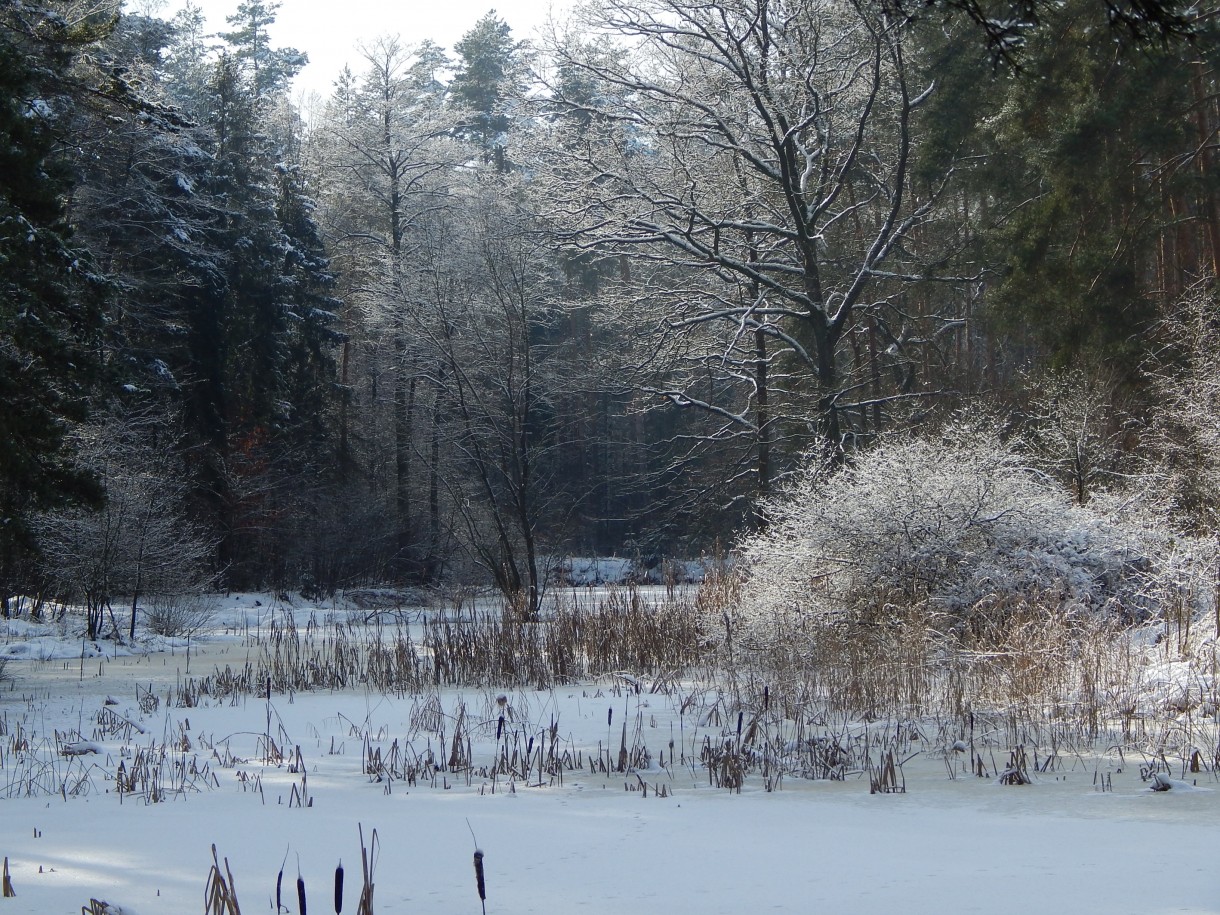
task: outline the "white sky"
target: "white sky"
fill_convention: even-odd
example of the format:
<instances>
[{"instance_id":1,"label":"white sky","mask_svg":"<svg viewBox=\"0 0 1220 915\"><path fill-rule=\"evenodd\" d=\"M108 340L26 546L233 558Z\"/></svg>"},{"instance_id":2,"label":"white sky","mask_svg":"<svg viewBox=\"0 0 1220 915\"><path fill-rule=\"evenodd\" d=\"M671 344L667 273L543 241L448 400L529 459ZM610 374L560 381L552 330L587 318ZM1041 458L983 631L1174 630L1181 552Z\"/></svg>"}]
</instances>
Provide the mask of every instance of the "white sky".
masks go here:
<instances>
[{"instance_id":1,"label":"white sky","mask_svg":"<svg viewBox=\"0 0 1220 915\"><path fill-rule=\"evenodd\" d=\"M296 79L296 93L327 95L345 63L358 74L362 68L357 45L382 36L397 35L409 46L431 39L451 51L454 44L487 12L494 8L500 18L507 22L518 40L529 40L548 19L553 6L557 14L571 3L567 0L388 0L282 0L271 39L276 47L294 47L307 53L310 63ZM236 10L240 0L195 0L207 16L210 33L229 29L225 18ZM180 0L173 0L158 14L169 19L185 4Z\"/></svg>"}]
</instances>

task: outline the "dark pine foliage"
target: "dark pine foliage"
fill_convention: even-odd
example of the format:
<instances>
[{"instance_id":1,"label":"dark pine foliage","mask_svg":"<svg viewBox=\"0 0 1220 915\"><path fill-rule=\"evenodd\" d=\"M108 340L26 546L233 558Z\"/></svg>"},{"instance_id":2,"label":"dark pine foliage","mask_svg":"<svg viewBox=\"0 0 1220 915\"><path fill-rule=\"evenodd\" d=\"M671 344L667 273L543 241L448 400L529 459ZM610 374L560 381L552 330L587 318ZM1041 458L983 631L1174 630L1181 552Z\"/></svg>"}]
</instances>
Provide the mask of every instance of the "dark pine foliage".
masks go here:
<instances>
[{"instance_id":1,"label":"dark pine foliage","mask_svg":"<svg viewBox=\"0 0 1220 915\"><path fill-rule=\"evenodd\" d=\"M107 285L94 274L87 255L73 247L63 205L72 185L53 153L72 103L65 75L72 59L76 37L44 9L0 4L0 404L0 598L7 599L32 545L27 522L32 511L72 503L97 504L102 496L96 479L74 467L64 439L68 424L85 418L93 391L102 378L103 302Z\"/></svg>"}]
</instances>

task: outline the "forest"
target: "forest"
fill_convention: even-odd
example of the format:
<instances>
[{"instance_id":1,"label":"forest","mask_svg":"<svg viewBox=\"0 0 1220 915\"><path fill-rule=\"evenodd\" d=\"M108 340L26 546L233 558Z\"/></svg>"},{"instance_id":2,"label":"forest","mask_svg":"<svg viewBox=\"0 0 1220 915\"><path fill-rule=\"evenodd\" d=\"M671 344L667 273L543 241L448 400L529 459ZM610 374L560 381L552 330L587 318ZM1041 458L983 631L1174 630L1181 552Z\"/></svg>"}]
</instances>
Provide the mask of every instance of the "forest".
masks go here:
<instances>
[{"instance_id":1,"label":"forest","mask_svg":"<svg viewBox=\"0 0 1220 915\"><path fill-rule=\"evenodd\" d=\"M106 0L0 0L0 604L6 617L26 595L86 606L91 636L130 607L190 589L290 590L316 596L359 585L493 584L526 619L535 616L561 556L627 556L643 567L736 552L774 584L822 594L843 566L812 580L801 550L859 561L839 597L854 608L861 588L968 608L1055 585L1081 603L1119 601L1125 614L1166 605L1150 583L1214 573L1220 506L1220 329L1215 278L1220 262L1220 56L1217 11L1164 3L829 0L603 0L578 9L549 37L523 41L491 10L450 50L419 36L371 36L328 95L303 108L290 89L305 56L270 41L278 3L244 0L215 36L193 6L168 21ZM926 496L920 537L896 491ZM1001 557L964 570L963 555Z\"/></svg>"}]
</instances>

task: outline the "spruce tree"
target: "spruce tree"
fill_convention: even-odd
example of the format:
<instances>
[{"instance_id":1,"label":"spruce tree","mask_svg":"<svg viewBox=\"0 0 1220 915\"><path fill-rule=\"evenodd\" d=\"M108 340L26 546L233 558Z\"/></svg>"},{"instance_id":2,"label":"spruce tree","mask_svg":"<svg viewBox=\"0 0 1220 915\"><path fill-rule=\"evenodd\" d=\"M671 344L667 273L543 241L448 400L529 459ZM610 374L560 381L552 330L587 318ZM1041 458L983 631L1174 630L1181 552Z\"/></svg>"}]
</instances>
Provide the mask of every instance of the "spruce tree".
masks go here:
<instances>
[{"instance_id":1,"label":"spruce tree","mask_svg":"<svg viewBox=\"0 0 1220 915\"><path fill-rule=\"evenodd\" d=\"M71 110L72 100L67 74L77 43L93 37L86 33L73 33L46 9L23 5L19 17L14 3L0 5L0 187L0 404L0 570L0 599L6 607L33 543L28 528L32 512L57 505L100 503L101 489L92 475L75 467L65 441L65 431L85 418L92 394L102 377L103 300L107 286L93 271L87 254L73 246L62 203L72 187L62 163L53 156L59 133Z\"/></svg>"}]
</instances>

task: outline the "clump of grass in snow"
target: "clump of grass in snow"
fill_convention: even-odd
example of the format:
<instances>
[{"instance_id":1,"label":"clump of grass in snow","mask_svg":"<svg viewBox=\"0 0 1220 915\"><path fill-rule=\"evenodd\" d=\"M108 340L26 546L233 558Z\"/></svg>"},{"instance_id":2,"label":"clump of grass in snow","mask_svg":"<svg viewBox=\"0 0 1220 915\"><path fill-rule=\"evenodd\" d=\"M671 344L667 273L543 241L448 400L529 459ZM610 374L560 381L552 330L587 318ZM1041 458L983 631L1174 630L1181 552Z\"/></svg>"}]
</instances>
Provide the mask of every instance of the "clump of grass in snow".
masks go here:
<instances>
[{"instance_id":1,"label":"clump of grass in snow","mask_svg":"<svg viewBox=\"0 0 1220 915\"><path fill-rule=\"evenodd\" d=\"M91 898L88 904L81 908L82 915L124 915L124 911L123 907L111 904L101 900Z\"/></svg>"}]
</instances>

